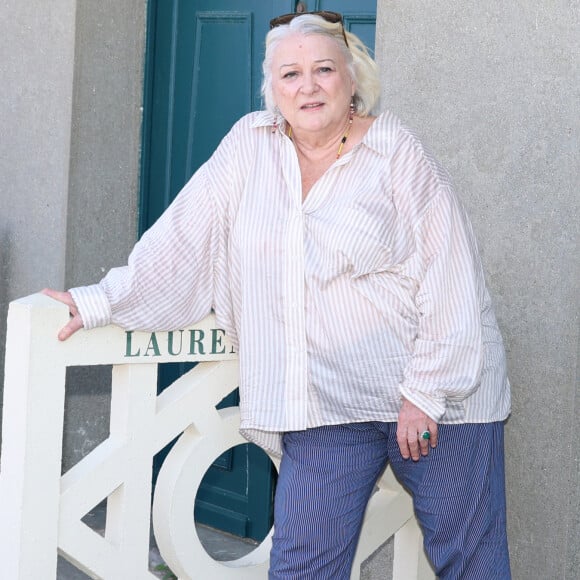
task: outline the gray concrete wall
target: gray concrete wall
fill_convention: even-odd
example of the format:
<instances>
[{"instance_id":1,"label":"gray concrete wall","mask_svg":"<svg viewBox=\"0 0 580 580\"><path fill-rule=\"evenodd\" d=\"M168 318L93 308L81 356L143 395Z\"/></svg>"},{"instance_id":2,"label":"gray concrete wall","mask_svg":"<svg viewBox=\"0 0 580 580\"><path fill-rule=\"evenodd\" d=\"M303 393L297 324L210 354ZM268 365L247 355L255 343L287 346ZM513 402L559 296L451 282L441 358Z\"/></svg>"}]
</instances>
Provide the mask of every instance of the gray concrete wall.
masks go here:
<instances>
[{"instance_id":1,"label":"gray concrete wall","mask_svg":"<svg viewBox=\"0 0 580 580\"><path fill-rule=\"evenodd\" d=\"M579 432L578 367L578 195L580 183L579 102L580 9L578 1L544 0L514 1L378 0L377 54L383 78L382 106L391 109L418 130L450 172L473 220L508 352L510 376L513 384L513 413L507 425L507 472L509 531L514 578L577 579L580 568L579 501L579 458L575 434Z\"/></svg>"},{"instance_id":2,"label":"gray concrete wall","mask_svg":"<svg viewBox=\"0 0 580 580\"><path fill-rule=\"evenodd\" d=\"M111 267L124 264L136 238L141 141L141 130L146 17L147 0L99 0L78 0L77 6L75 66L68 213L66 283L69 287L98 281Z\"/></svg>"},{"instance_id":3,"label":"gray concrete wall","mask_svg":"<svg viewBox=\"0 0 580 580\"><path fill-rule=\"evenodd\" d=\"M63 288L97 281L110 268L124 263L136 238L146 17L146 0L77 0L26 1L4 0L1 5L0 32L0 107L3 129L0 152L0 369L3 365L7 306L11 300L37 291L45 286ZM67 387L68 424L65 435L65 464L72 463L107 434L108 385L99 374L76 369L70 372Z\"/></svg>"},{"instance_id":4,"label":"gray concrete wall","mask_svg":"<svg viewBox=\"0 0 580 580\"><path fill-rule=\"evenodd\" d=\"M124 264L137 236L137 222L139 183L146 19L146 0L77 0L75 62L67 230L65 288L97 282L112 267ZM71 369L67 376L66 421L64 435L64 468L74 464L109 434L110 389L111 369Z\"/></svg>"},{"instance_id":5,"label":"gray concrete wall","mask_svg":"<svg viewBox=\"0 0 580 580\"><path fill-rule=\"evenodd\" d=\"M0 32L0 103L2 134L0 140L0 368L3 369L7 307L10 300L30 293L47 285L62 287L65 281L65 268L67 211L74 66L75 1L71 0L37 1L4 0L1 5Z\"/></svg>"}]
</instances>

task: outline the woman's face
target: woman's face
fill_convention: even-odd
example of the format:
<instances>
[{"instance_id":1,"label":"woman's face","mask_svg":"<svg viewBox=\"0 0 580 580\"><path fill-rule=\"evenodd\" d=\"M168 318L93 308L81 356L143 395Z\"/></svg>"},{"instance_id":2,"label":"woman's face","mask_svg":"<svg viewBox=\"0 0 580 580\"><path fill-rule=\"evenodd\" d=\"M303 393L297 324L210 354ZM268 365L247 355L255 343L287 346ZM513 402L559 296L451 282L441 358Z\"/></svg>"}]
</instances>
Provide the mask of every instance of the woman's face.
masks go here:
<instances>
[{"instance_id":1,"label":"woman's face","mask_svg":"<svg viewBox=\"0 0 580 580\"><path fill-rule=\"evenodd\" d=\"M313 132L335 131L345 124L355 87L348 70L347 64L340 49L332 39L322 35L310 35L294 34L280 41L273 54L272 67L272 87L274 100L282 115L295 131L299 130Z\"/></svg>"}]
</instances>

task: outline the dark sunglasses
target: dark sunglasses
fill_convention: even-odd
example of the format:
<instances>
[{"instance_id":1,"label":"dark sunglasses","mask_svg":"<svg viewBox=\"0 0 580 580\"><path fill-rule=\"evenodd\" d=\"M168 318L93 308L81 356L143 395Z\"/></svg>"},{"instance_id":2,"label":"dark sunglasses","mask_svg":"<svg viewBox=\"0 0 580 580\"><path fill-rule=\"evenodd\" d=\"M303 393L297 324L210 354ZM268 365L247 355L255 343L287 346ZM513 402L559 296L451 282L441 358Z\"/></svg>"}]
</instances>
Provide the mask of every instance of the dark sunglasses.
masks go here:
<instances>
[{"instance_id":1,"label":"dark sunglasses","mask_svg":"<svg viewBox=\"0 0 580 580\"><path fill-rule=\"evenodd\" d=\"M347 47L349 46L345 31L343 19L342 15L340 13L329 11L317 11L313 12L291 13L278 16L270 21L270 29L272 29L282 25L287 25L295 18L306 14L320 16L327 22L335 24L337 23L341 25L341 29L344 41Z\"/></svg>"}]
</instances>

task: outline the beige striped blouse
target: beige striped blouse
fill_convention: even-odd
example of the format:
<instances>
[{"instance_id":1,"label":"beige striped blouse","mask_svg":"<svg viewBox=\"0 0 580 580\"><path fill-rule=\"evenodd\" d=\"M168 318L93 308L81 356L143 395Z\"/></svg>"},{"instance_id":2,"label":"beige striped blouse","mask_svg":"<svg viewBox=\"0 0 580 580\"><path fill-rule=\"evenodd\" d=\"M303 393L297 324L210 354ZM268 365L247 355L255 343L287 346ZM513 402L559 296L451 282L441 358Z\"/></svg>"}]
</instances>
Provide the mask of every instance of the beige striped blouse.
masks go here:
<instances>
[{"instance_id":1,"label":"beige striped blouse","mask_svg":"<svg viewBox=\"0 0 580 580\"><path fill-rule=\"evenodd\" d=\"M86 328L115 323L127 329L164 330L183 328L202 319L214 309L218 324L227 332L239 350L241 431L249 439L275 453L280 453L280 432L323 425L376 420L396 421L402 395L440 423L501 421L509 414L510 398L503 344L491 305L472 228L444 172L413 133L389 112L378 116L362 141L332 165L302 201L301 179L296 150L281 126L274 132L272 115L262 111L244 116L226 136L210 160L197 171L156 224L137 242L126 267L112 269L98 285L71 289Z\"/></svg>"}]
</instances>

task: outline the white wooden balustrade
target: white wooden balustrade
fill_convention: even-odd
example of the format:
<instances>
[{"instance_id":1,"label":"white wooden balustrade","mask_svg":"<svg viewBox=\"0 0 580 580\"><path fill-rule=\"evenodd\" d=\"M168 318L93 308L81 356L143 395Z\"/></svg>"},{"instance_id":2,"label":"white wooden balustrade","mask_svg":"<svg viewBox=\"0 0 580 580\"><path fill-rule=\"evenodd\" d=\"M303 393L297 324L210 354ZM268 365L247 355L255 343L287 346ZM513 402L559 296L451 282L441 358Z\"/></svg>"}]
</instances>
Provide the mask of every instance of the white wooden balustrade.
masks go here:
<instances>
[{"instance_id":1,"label":"white wooden balustrade","mask_svg":"<svg viewBox=\"0 0 580 580\"><path fill-rule=\"evenodd\" d=\"M48 580L56 578L58 553L93 578L132 580L155 578L148 568L150 518L162 557L180 579L266 579L270 535L252 552L238 561L216 562L203 548L197 536L193 518L194 501L201 479L212 462L227 449L244 442L238 432L238 409L215 410L215 405L237 386L237 358L226 338L210 317L191 329L170 333L128 333L114 326L78 333L62 344L55 337L68 318L68 308L40 294L14 301L9 307L3 414L2 449L0 473L0 561L2 576L11 580ZM359 578L360 563L394 534L394 580L434 578L424 556L409 498L387 469L369 505L351 578ZM70 366L113 364L109 437L67 472L61 475L66 368ZM157 364L176 361L200 362L157 397ZM81 521L83 517L106 497L108 503L104 538ZM161 467L151 510L152 457L177 436L181 436Z\"/></svg>"}]
</instances>

